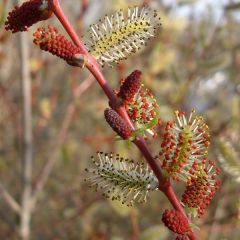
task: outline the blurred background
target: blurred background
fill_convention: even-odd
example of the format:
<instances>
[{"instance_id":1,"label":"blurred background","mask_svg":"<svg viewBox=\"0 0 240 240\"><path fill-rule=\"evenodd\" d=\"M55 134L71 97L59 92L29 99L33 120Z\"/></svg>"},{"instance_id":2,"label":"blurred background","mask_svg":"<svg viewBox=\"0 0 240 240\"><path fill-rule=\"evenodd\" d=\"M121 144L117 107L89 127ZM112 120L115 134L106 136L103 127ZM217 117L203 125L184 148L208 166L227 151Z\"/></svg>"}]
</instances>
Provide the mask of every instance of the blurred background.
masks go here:
<instances>
[{"instance_id":1,"label":"blurred background","mask_svg":"<svg viewBox=\"0 0 240 240\"><path fill-rule=\"evenodd\" d=\"M0 5L0 239L7 240L21 239L18 232L23 227L19 216L19 205L22 201L24 194L28 195L28 190L36 192L37 200L30 211L31 223L29 233L34 240L108 240L173 240L173 235L161 223L161 213L171 206L164 196L158 192L153 193L147 203L130 208L103 198L100 193L92 191L84 181L85 175L84 168L91 166L90 157L98 150L118 153L127 158L132 158L137 161L141 160L141 155L134 146L130 147L122 141L115 141L115 135L104 121L103 112L108 105L108 101L99 87L86 70L73 68L48 53L42 52L32 43L32 35L38 26L33 26L27 34L11 34L3 29L7 13L17 1L1 0ZM119 65L112 68L104 67L104 74L114 88L119 86L120 79L126 76L133 70L138 69L142 71L144 84L153 91L159 103L162 122L173 119L174 109L189 112L193 108L204 117L210 128L212 142L209 151L210 158L218 162L223 172L221 176L223 183L204 217L196 222L200 229L197 234L201 240L240 240L240 234L240 79L240 2L232 0L147 0L143 1L125 0L69 0L60 2L79 35L84 35L90 24L96 22L101 16L129 6L146 4L159 11L162 21L161 32L140 52ZM37 25L44 26L51 24L62 28L54 17ZM158 152L160 143L159 139L150 145L155 156ZM174 186L180 197L183 190L182 186ZM22 239L29 239L28 235Z\"/></svg>"}]
</instances>

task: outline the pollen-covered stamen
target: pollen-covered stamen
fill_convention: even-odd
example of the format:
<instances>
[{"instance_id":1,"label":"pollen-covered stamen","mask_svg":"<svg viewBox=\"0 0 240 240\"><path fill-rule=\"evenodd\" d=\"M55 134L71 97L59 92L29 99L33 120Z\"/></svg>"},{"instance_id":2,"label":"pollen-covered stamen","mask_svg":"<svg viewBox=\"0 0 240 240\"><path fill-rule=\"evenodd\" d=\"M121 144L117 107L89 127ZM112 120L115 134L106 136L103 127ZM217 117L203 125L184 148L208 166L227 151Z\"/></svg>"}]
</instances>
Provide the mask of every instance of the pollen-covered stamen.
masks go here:
<instances>
[{"instance_id":1,"label":"pollen-covered stamen","mask_svg":"<svg viewBox=\"0 0 240 240\"><path fill-rule=\"evenodd\" d=\"M87 43L89 51L99 62L102 66L106 62L119 62L119 61L127 58L130 54L134 53L138 50L145 45L148 40L155 35L155 31L160 25L159 18L156 12L146 8L133 7L128 9L126 18L123 11L121 10L112 15L108 16L107 15L102 19L100 19L98 24L94 24L90 26L89 34L91 40Z\"/></svg>"},{"instance_id":2,"label":"pollen-covered stamen","mask_svg":"<svg viewBox=\"0 0 240 240\"><path fill-rule=\"evenodd\" d=\"M81 53L81 50L77 47L70 41L66 39L66 37L58 33L58 30L54 27L49 25L47 29L42 28L38 28L36 32L33 34L34 38L33 42L37 45L39 45L40 49L47 51L54 55L58 56L66 61L71 65L75 65L74 62L74 57Z\"/></svg>"},{"instance_id":3,"label":"pollen-covered stamen","mask_svg":"<svg viewBox=\"0 0 240 240\"><path fill-rule=\"evenodd\" d=\"M112 109L106 109L104 112L105 118L108 123L115 132L124 139L128 139L131 136L132 130L127 124L123 118L115 111Z\"/></svg>"},{"instance_id":4,"label":"pollen-covered stamen","mask_svg":"<svg viewBox=\"0 0 240 240\"><path fill-rule=\"evenodd\" d=\"M86 169L92 176L85 180L91 181L91 187L93 187L97 190L102 190L104 196L113 200L118 200L122 202L127 204L128 206L132 206L134 202L142 203L146 201L150 191L156 190L158 186L158 181L152 171L146 166L142 164L136 163L132 160L125 159L119 156L120 155L106 154L98 151L98 161L92 156L92 160L95 165L95 168Z\"/></svg>"},{"instance_id":5,"label":"pollen-covered stamen","mask_svg":"<svg viewBox=\"0 0 240 240\"><path fill-rule=\"evenodd\" d=\"M12 31L12 33L15 33L21 31L27 31L29 27L38 22L44 20L48 19L52 15L52 11L48 8L48 1L46 0L29 0L31 1L24 2L20 7L16 6L8 15L7 20L5 23L5 27L7 31L8 30Z\"/></svg>"},{"instance_id":6,"label":"pollen-covered stamen","mask_svg":"<svg viewBox=\"0 0 240 240\"><path fill-rule=\"evenodd\" d=\"M220 170L213 161L204 159L202 163L197 163L195 162L192 166L192 175L194 176L188 178L186 189L182 197L182 202L185 207L189 209L196 209L198 217L202 216L215 195L216 190L220 187L221 181L216 178L220 174Z\"/></svg>"},{"instance_id":7,"label":"pollen-covered stamen","mask_svg":"<svg viewBox=\"0 0 240 240\"><path fill-rule=\"evenodd\" d=\"M135 70L125 79L124 80L121 85L119 90L118 95L123 101L126 104L128 104L132 102L135 96L138 92L141 86L141 81L140 76L141 78L141 73L139 70Z\"/></svg>"},{"instance_id":8,"label":"pollen-covered stamen","mask_svg":"<svg viewBox=\"0 0 240 240\"><path fill-rule=\"evenodd\" d=\"M172 231L179 234L183 234L182 235L188 232L189 230L189 226L188 222L184 216L178 211L173 209L170 210L168 209L164 211L162 218L162 220L166 227L167 227Z\"/></svg>"},{"instance_id":9,"label":"pollen-covered stamen","mask_svg":"<svg viewBox=\"0 0 240 240\"><path fill-rule=\"evenodd\" d=\"M185 116L185 113L176 111L177 122L168 122L165 128L165 132L162 137L163 139L161 146L161 150L159 153L160 158L162 161L162 167L173 179L177 180L181 179L185 181L191 174L191 167L194 162L200 162L204 159L208 152L207 151L209 144L209 139L208 126L203 122L203 118L197 116L193 117L194 109L187 120Z\"/></svg>"}]
</instances>

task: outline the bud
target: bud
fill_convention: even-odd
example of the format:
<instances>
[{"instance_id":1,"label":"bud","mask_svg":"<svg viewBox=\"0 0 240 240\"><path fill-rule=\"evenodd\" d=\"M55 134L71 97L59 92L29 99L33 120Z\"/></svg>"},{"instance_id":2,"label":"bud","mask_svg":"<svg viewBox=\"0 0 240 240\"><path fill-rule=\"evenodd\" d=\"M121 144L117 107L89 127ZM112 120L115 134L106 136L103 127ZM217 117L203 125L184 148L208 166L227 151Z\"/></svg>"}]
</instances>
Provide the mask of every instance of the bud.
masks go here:
<instances>
[{"instance_id":1,"label":"bud","mask_svg":"<svg viewBox=\"0 0 240 240\"><path fill-rule=\"evenodd\" d=\"M131 136L132 130L127 124L123 118L115 111L112 109L106 109L104 113L105 117L105 118L108 123L116 133L124 139L128 139Z\"/></svg>"},{"instance_id":2,"label":"bud","mask_svg":"<svg viewBox=\"0 0 240 240\"><path fill-rule=\"evenodd\" d=\"M75 66L74 62L78 63L77 62L77 61L73 59L79 59L75 57L82 51L70 41L66 39L66 37L58 33L58 30L54 27L49 25L47 31L43 28L38 28L36 32L33 34L34 38L33 42L40 47L41 50L47 51L63 59L69 63L67 64L73 65Z\"/></svg>"},{"instance_id":3,"label":"bud","mask_svg":"<svg viewBox=\"0 0 240 240\"><path fill-rule=\"evenodd\" d=\"M184 234L188 232L189 230L189 225L186 219L184 218L180 212L173 209L171 210L168 209L164 211L162 218L162 220L166 227L167 227L172 231L179 234Z\"/></svg>"},{"instance_id":4,"label":"bud","mask_svg":"<svg viewBox=\"0 0 240 240\"><path fill-rule=\"evenodd\" d=\"M119 90L118 96L122 98L125 103L129 103L133 101L134 97L138 92L141 86L141 80L140 82L141 73L139 70L135 70L124 80L120 87L120 92Z\"/></svg>"},{"instance_id":5,"label":"bud","mask_svg":"<svg viewBox=\"0 0 240 240\"><path fill-rule=\"evenodd\" d=\"M5 29L7 30L11 30L13 34L14 33L21 31L27 31L29 27L38 22L50 18L52 14L52 12L48 7L48 1L46 0L29 0L31 1L24 2L20 7L16 6L8 15L7 20L5 23Z\"/></svg>"}]
</instances>

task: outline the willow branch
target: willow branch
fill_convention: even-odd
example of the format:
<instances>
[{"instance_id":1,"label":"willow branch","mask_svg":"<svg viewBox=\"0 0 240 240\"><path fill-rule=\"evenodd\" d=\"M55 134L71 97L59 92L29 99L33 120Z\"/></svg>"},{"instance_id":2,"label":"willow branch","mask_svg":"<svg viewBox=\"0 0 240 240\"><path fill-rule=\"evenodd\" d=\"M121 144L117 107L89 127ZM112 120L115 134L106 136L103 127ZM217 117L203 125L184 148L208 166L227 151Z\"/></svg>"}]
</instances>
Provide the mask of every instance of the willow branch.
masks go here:
<instances>
[{"instance_id":1,"label":"willow branch","mask_svg":"<svg viewBox=\"0 0 240 240\"><path fill-rule=\"evenodd\" d=\"M134 131L134 126L128 115L124 106L120 104L118 99L115 95L112 88L109 85L102 73L100 67L95 58L88 53L82 41L78 36L72 27L61 8L58 0L51 0L52 5L52 9L55 14L62 24L66 31L69 35L73 41L81 50L87 59L86 68L90 71L97 81L102 89L109 100L110 106L115 109L131 128ZM146 143L143 138L139 137L133 142L138 148L142 153L155 174L159 181L159 189L167 196L169 200L172 204L174 208L182 213L184 218L185 218L189 221L171 185L169 181L163 177L160 166L158 164L151 154L147 147ZM191 240L195 240L197 238L192 231L188 235Z\"/></svg>"},{"instance_id":2,"label":"willow branch","mask_svg":"<svg viewBox=\"0 0 240 240\"><path fill-rule=\"evenodd\" d=\"M20 215L21 213L21 208L17 201L16 201L4 187L0 182L0 196L12 210L16 213Z\"/></svg>"}]
</instances>

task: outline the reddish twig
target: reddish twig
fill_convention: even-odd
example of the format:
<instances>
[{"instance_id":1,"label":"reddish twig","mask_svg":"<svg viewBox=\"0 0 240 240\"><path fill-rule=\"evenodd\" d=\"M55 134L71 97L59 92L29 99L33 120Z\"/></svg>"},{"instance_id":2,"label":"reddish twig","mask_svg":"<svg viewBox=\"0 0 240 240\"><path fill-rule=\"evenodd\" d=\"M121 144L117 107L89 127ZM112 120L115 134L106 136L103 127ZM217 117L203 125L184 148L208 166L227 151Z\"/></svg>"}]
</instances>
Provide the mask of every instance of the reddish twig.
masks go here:
<instances>
[{"instance_id":1,"label":"reddish twig","mask_svg":"<svg viewBox=\"0 0 240 240\"><path fill-rule=\"evenodd\" d=\"M88 53L83 43L78 36L67 19L62 10L58 0L50 0L49 5L73 41L81 50L87 59L86 66L88 69L96 79L106 95L108 97L111 107L115 109L134 131L134 127L126 111L125 107L120 104L118 99L114 93L113 89L111 88L106 80L103 75L97 62L95 58ZM182 213L183 217L187 219L186 215L169 181L163 177L160 166L158 164L149 151L145 142L142 137L138 137L133 141L134 143L142 153L155 174L159 181L159 188L168 198L171 203L175 209L180 211ZM193 232L189 232L189 238L192 240L197 239Z\"/></svg>"},{"instance_id":2,"label":"reddish twig","mask_svg":"<svg viewBox=\"0 0 240 240\"><path fill-rule=\"evenodd\" d=\"M81 35L83 31L83 19L84 17L89 4L89 0L80 0L81 11L78 17L77 22L77 33Z\"/></svg>"}]
</instances>

